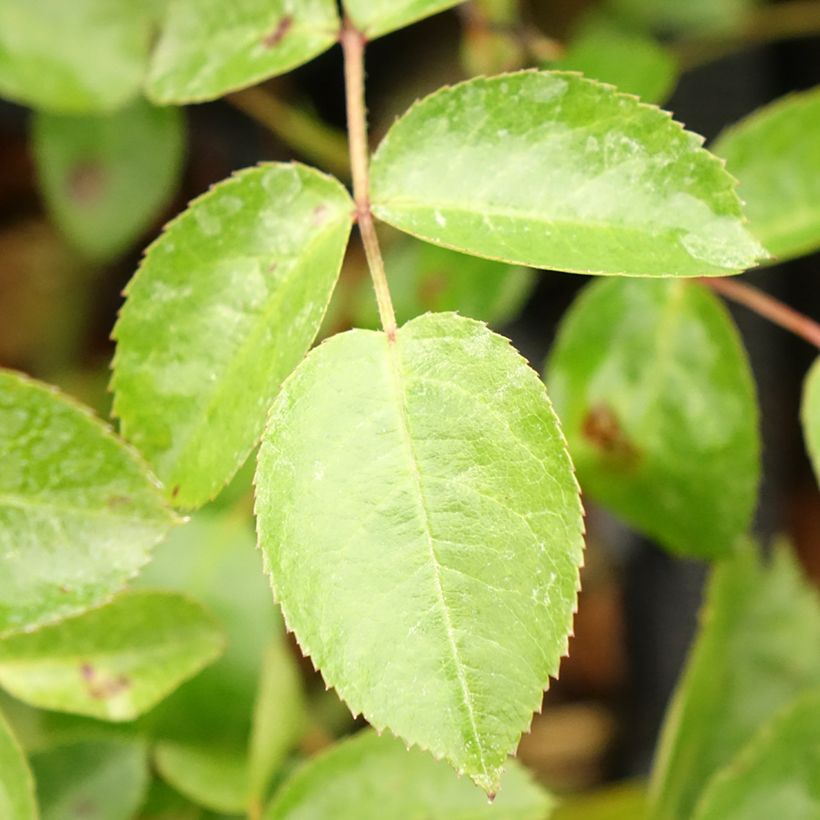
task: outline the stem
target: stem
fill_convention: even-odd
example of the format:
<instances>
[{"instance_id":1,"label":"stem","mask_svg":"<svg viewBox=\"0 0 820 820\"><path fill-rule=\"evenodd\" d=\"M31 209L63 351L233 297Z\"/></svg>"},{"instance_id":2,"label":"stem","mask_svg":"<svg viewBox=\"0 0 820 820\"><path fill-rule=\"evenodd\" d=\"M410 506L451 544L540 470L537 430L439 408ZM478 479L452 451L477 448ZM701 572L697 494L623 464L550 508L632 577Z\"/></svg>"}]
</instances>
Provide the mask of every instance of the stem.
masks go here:
<instances>
[{"instance_id":1,"label":"stem","mask_svg":"<svg viewBox=\"0 0 820 820\"><path fill-rule=\"evenodd\" d=\"M232 93L226 97L228 102L251 117L272 132L290 147L339 176L350 178L350 169L346 141L344 135L321 121L308 112L287 104L259 86Z\"/></svg>"},{"instance_id":2,"label":"stem","mask_svg":"<svg viewBox=\"0 0 820 820\"><path fill-rule=\"evenodd\" d=\"M786 305L763 291L746 283L727 278L700 278L700 282L725 297L752 310L770 321L802 338L820 349L820 323Z\"/></svg>"},{"instance_id":3,"label":"stem","mask_svg":"<svg viewBox=\"0 0 820 820\"><path fill-rule=\"evenodd\" d=\"M365 36L346 21L341 34L341 44L343 48L350 160L357 220L373 283L382 325L390 341L395 341L397 326L380 247L371 210L369 196L369 160L364 81L364 64Z\"/></svg>"}]
</instances>

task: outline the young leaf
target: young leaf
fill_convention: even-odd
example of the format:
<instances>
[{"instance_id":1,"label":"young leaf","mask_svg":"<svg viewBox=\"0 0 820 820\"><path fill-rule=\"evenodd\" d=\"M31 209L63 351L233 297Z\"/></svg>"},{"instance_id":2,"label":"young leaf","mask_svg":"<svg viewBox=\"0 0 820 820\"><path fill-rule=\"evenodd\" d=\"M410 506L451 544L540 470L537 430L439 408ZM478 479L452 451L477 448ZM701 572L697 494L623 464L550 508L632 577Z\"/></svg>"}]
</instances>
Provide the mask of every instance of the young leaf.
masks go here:
<instances>
[{"instance_id":1,"label":"young leaf","mask_svg":"<svg viewBox=\"0 0 820 820\"><path fill-rule=\"evenodd\" d=\"M112 595L147 562L151 549L173 525L173 516L165 508L160 494L140 460L85 409L48 387L13 372L0 370L0 634L40 625L99 604Z\"/></svg>"},{"instance_id":2,"label":"young leaf","mask_svg":"<svg viewBox=\"0 0 820 820\"><path fill-rule=\"evenodd\" d=\"M315 337L335 284L352 223L353 203L344 188L333 179L300 165L267 164L239 173L193 203L153 245L127 290L127 299L113 333L118 343L113 368L114 412L121 419L123 433L150 459L176 505L192 509L214 497L241 465L260 436L269 403L284 378L302 358Z\"/></svg>"},{"instance_id":3,"label":"young leaf","mask_svg":"<svg viewBox=\"0 0 820 820\"><path fill-rule=\"evenodd\" d=\"M790 552L783 545L776 549L769 565L763 565L751 545L746 544L732 557L717 565L710 580L703 612L701 629L672 703L663 732L654 771L651 797L653 816L667 820L689 820L704 786L718 770L727 765L765 722L803 690L820 686L820 655L813 649L820 644L820 604L815 590L808 585Z\"/></svg>"},{"instance_id":4,"label":"young leaf","mask_svg":"<svg viewBox=\"0 0 820 820\"><path fill-rule=\"evenodd\" d=\"M146 750L143 744L135 741L108 740L78 743L59 747L34 755L31 760L36 782L42 820L132 820L145 797L149 778Z\"/></svg>"},{"instance_id":5,"label":"young leaf","mask_svg":"<svg viewBox=\"0 0 820 820\"><path fill-rule=\"evenodd\" d=\"M820 795L817 788L820 777L820 692L814 690L795 701L763 727L732 763L713 778L699 801L693 820L759 820L813 818L820 817Z\"/></svg>"},{"instance_id":6,"label":"young leaf","mask_svg":"<svg viewBox=\"0 0 820 820\"><path fill-rule=\"evenodd\" d=\"M447 760L490 793L497 789L501 768L540 704L542 693L566 649L575 606L583 544L579 494L557 421L537 376L507 343L480 323L452 314L428 314L406 324L392 343L384 333L358 330L335 336L311 353L274 402L259 457L256 506L260 544L286 621L324 676L354 712Z\"/></svg>"},{"instance_id":7,"label":"young leaf","mask_svg":"<svg viewBox=\"0 0 820 820\"><path fill-rule=\"evenodd\" d=\"M328 49L338 39L339 21L335 0L234 0L227 7L223 0L177 0L169 5L161 36L153 55L146 88L149 97L159 103L185 103L209 100L293 69Z\"/></svg>"},{"instance_id":8,"label":"young leaf","mask_svg":"<svg viewBox=\"0 0 820 820\"><path fill-rule=\"evenodd\" d=\"M771 254L782 260L810 253L820 248L820 141L816 138L820 127L820 87L807 92L788 96L762 109L725 132L713 146L713 150L727 160L728 169L740 180L739 193L745 202L751 230Z\"/></svg>"},{"instance_id":9,"label":"young leaf","mask_svg":"<svg viewBox=\"0 0 820 820\"><path fill-rule=\"evenodd\" d=\"M127 108L110 115L71 116L40 113L33 117L34 152L44 197L55 222L76 247L93 259L104 261L118 255L142 234L172 194L181 168L184 134L182 117L176 108L155 108L142 100Z\"/></svg>"},{"instance_id":10,"label":"young leaf","mask_svg":"<svg viewBox=\"0 0 820 820\"><path fill-rule=\"evenodd\" d=\"M0 712L0 817L16 820L36 820L38 814L34 796L34 785L32 775L25 757L4 716Z\"/></svg>"},{"instance_id":11,"label":"young leaf","mask_svg":"<svg viewBox=\"0 0 820 820\"><path fill-rule=\"evenodd\" d=\"M71 618L33 633L13 636L0 641L0 685L20 699L40 708L76 713L108 720L131 720L146 711L215 658L223 647L223 638L213 619L198 603L176 594L160 592L128 592L103 607Z\"/></svg>"},{"instance_id":12,"label":"young leaf","mask_svg":"<svg viewBox=\"0 0 820 820\"><path fill-rule=\"evenodd\" d=\"M395 227L429 241L469 253L525 265L585 273L661 276L727 275L752 266L766 252L747 231L734 182L717 159L701 147L701 138L684 130L665 113L600 83L570 73L529 71L474 80L441 90L414 105L390 130L372 160L373 213Z\"/></svg>"},{"instance_id":13,"label":"young leaf","mask_svg":"<svg viewBox=\"0 0 820 820\"><path fill-rule=\"evenodd\" d=\"M817 358L806 379L804 385L801 413L801 417L806 444L814 467L815 473L820 481L820 358Z\"/></svg>"},{"instance_id":14,"label":"young leaf","mask_svg":"<svg viewBox=\"0 0 820 820\"><path fill-rule=\"evenodd\" d=\"M0 95L35 108L65 113L84 113L113 110L125 104L138 93L147 62L156 12L155 4L139 2L114 2L107 0L8 0L0 4Z\"/></svg>"},{"instance_id":15,"label":"young leaf","mask_svg":"<svg viewBox=\"0 0 820 820\"><path fill-rule=\"evenodd\" d=\"M752 376L735 328L719 299L702 286L682 281L643 281L612 279L591 284L566 316L547 368L548 385L564 428L583 489L592 497L671 550L684 555L711 558L726 554L748 527L756 501L760 472L760 447L757 404Z\"/></svg>"},{"instance_id":16,"label":"young leaf","mask_svg":"<svg viewBox=\"0 0 820 820\"><path fill-rule=\"evenodd\" d=\"M459 4L462 0L343 0L344 7L353 24L370 40L409 25L419 20L445 10Z\"/></svg>"},{"instance_id":17,"label":"young leaf","mask_svg":"<svg viewBox=\"0 0 820 820\"><path fill-rule=\"evenodd\" d=\"M332 817L336 820L381 820L388 817L422 817L426 820L481 820L488 817L497 820L545 820L551 813L554 800L536 784L521 765L512 760L502 780L502 789L493 806L467 782L456 778L447 766L416 749L407 750L401 742L388 735L379 736L371 730L366 730L336 745L298 770L280 789L265 815L266 820L321 820Z\"/></svg>"}]
</instances>

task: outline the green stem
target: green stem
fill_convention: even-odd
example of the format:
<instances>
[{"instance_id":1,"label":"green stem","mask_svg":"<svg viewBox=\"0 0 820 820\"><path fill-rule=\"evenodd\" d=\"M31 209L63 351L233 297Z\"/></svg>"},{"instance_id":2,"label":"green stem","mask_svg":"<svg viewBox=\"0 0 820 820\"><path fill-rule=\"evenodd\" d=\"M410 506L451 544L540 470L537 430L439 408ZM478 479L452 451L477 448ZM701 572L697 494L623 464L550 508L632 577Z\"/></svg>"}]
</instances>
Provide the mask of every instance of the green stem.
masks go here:
<instances>
[{"instance_id":1,"label":"green stem","mask_svg":"<svg viewBox=\"0 0 820 820\"><path fill-rule=\"evenodd\" d=\"M369 157L365 97L364 66L365 36L346 21L341 34L341 42L344 58L349 150L358 225L367 258L376 296L382 326L390 341L395 341L397 326L386 276L383 259L370 206L369 187Z\"/></svg>"},{"instance_id":2,"label":"green stem","mask_svg":"<svg viewBox=\"0 0 820 820\"><path fill-rule=\"evenodd\" d=\"M264 126L292 148L329 171L345 178L350 178L350 169L347 142L343 134L322 122L308 112L285 103L269 92L257 86L229 94L226 100Z\"/></svg>"}]
</instances>

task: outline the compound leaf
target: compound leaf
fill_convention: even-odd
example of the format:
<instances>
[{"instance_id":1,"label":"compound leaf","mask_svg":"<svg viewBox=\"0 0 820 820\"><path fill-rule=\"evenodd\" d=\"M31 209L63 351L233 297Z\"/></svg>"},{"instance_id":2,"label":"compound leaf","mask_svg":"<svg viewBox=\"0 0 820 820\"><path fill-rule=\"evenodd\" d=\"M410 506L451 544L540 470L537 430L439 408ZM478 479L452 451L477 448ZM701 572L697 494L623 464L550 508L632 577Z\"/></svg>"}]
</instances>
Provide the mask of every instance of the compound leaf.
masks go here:
<instances>
[{"instance_id":1,"label":"compound leaf","mask_svg":"<svg viewBox=\"0 0 820 820\"><path fill-rule=\"evenodd\" d=\"M806 444L814 467L815 473L820 481L820 358L817 358L806 379L804 385L801 412L801 417Z\"/></svg>"},{"instance_id":2,"label":"compound leaf","mask_svg":"<svg viewBox=\"0 0 820 820\"><path fill-rule=\"evenodd\" d=\"M645 276L700 276L732 274L752 266L766 253L746 229L734 182L719 160L701 147L701 138L686 131L663 112L600 83L570 73L529 71L470 81L438 91L415 105L391 128L374 157L372 167L372 208L378 217L404 231L457 250L519 264L577 272Z\"/></svg>"},{"instance_id":3,"label":"compound leaf","mask_svg":"<svg viewBox=\"0 0 820 820\"><path fill-rule=\"evenodd\" d=\"M282 786L266 813L266 820L320 820L332 816L341 820L380 820L387 817L423 817L427 820L480 820L492 818L496 820L546 820L554 805L553 799L536 784L521 765L512 760L502 779L502 790L493 806L466 781L457 779L448 767L417 749L407 750L401 742L388 735L379 736L369 729L336 745L301 768Z\"/></svg>"},{"instance_id":4,"label":"compound leaf","mask_svg":"<svg viewBox=\"0 0 820 820\"><path fill-rule=\"evenodd\" d=\"M784 546L777 547L768 566L763 564L750 544L746 544L732 557L716 565L708 587L699 634L672 703L662 735L651 788L652 816L672 820L690 820L699 796L711 777L733 759L764 723L806 689L820 687L820 655L812 649L820 644L820 604L815 590L807 583L789 550Z\"/></svg>"},{"instance_id":5,"label":"compound leaf","mask_svg":"<svg viewBox=\"0 0 820 820\"><path fill-rule=\"evenodd\" d=\"M150 550L175 523L156 486L138 457L85 409L55 391L22 375L0 370L0 634L37 626L100 604L121 588L148 561Z\"/></svg>"},{"instance_id":6,"label":"compound leaf","mask_svg":"<svg viewBox=\"0 0 820 820\"><path fill-rule=\"evenodd\" d=\"M751 230L771 254L782 260L810 253L820 248L820 141L816 138L820 130L820 87L804 93L791 95L763 108L724 133L712 148L715 152L726 159L728 168L740 181L739 193L745 202Z\"/></svg>"},{"instance_id":7,"label":"compound leaf","mask_svg":"<svg viewBox=\"0 0 820 820\"><path fill-rule=\"evenodd\" d=\"M815 690L798 698L762 727L731 764L719 772L711 781L699 801L693 820L769 820L776 818L820 818L820 795L817 788L820 777L820 692Z\"/></svg>"},{"instance_id":8,"label":"compound leaf","mask_svg":"<svg viewBox=\"0 0 820 820\"><path fill-rule=\"evenodd\" d=\"M684 555L711 558L727 553L749 525L756 500L760 473L760 447L755 390L748 363L732 321L717 297L702 286L682 281L644 281L613 279L592 283L566 315L547 368L547 381L566 434L582 487L589 495L668 548Z\"/></svg>"},{"instance_id":9,"label":"compound leaf","mask_svg":"<svg viewBox=\"0 0 820 820\"><path fill-rule=\"evenodd\" d=\"M223 638L217 624L201 605L177 594L161 592L127 592L102 608L75 616L32 633L12 636L0 641L0 685L21 700L39 708L76 713L108 720L131 720L146 711L216 657L223 647Z\"/></svg>"},{"instance_id":10,"label":"compound leaf","mask_svg":"<svg viewBox=\"0 0 820 820\"><path fill-rule=\"evenodd\" d=\"M343 4L353 24L369 39L373 39L457 5L464 0L343 0Z\"/></svg>"},{"instance_id":11,"label":"compound leaf","mask_svg":"<svg viewBox=\"0 0 820 820\"><path fill-rule=\"evenodd\" d=\"M196 102L218 98L231 91L252 85L275 75L285 73L328 49L338 38L339 20L335 0L236 0L227 5L223 0L174 0L169 6L159 42L153 54L146 89L150 98L163 104Z\"/></svg>"},{"instance_id":12,"label":"compound leaf","mask_svg":"<svg viewBox=\"0 0 820 820\"><path fill-rule=\"evenodd\" d=\"M151 248L127 290L127 299L113 333L118 343L113 367L114 413L121 419L123 432L152 463L176 505L192 509L213 498L239 468L259 438L269 403L283 380L304 355L316 335L334 287L352 223L353 203L344 188L335 180L298 164L268 164L246 170L223 182L188 208Z\"/></svg>"},{"instance_id":13,"label":"compound leaf","mask_svg":"<svg viewBox=\"0 0 820 820\"><path fill-rule=\"evenodd\" d=\"M155 108L142 100L113 114L75 116L38 113L33 120L34 146L40 181L47 205L56 223L74 245L94 260L104 261L120 254L145 231L172 194L181 168L184 132L182 116L176 108Z\"/></svg>"},{"instance_id":14,"label":"compound leaf","mask_svg":"<svg viewBox=\"0 0 820 820\"><path fill-rule=\"evenodd\" d=\"M22 750L4 716L0 712L0 817L9 818L16 820L36 820L38 814L34 794L34 784L32 775Z\"/></svg>"},{"instance_id":15,"label":"compound leaf","mask_svg":"<svg viewBox=\"0 0 820 820\"><path fill-rule=\"evenodd\" d=\"M259 537L275 593L301 645L353 712L450 762L488 792L497 790L501 768L541 701L542 693L566 649L576 598L583 543L579 496L557 421L537 376L504 340L478 322L449 314L427 314L401 327L394 342L381 332L356 330L333 337L311 353L282 390L271 411L258 462L256 505Z\"/></svg>"}]
</instances>

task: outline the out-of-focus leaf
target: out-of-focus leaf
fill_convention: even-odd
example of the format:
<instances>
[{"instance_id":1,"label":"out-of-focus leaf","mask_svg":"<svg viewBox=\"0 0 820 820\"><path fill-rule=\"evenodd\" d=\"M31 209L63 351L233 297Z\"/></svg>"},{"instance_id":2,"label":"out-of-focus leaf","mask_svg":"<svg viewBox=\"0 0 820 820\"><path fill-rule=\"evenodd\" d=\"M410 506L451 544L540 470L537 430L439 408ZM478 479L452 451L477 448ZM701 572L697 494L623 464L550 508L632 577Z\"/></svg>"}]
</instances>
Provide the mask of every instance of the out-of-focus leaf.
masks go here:
<instances>
[{"instance_id":1,"label":"out-of-focus leaf","mask_svg":"<svg viewBox=\"0 0 820 820\"><path fill-rule=\"evenodd\" d=\"M458 778L444 763L417 749L407 750L401 742L389 735L379 736L369 730L336 745L301 768L282 786L265 814L266 820L323 820L332 817L336 820L396 820L413 817L429 820L490 820L546 820L551 814L555 800L536 784L520 764L511 760L502 779L500 792L492 806L468 781Z\"/></svg>"},{"instance_id":2,"label":"out-of-focus leaf","mask_svg":"<svg viewBox=\"0 0 820 820\"><path fill-rule=\"evenodd\" d=\"M806 444L814 467L815 473L820 481L820 358L818 358L807 376L804 385L801 412L801 417Z\"/></svg>"},{"instance_id":3,"label":"out-of-focus leaf","mask_svg":"<svg viewBox=\"0 0 820 820\"><path fill-rule=\"evenodd\" d=\"M754 265L766 252L748 232L733 180L718 159L702 148L702 138L684 130L665 113L601 83L571 73L528 71L473 80L440 90L413 106L388 132L372 160L372 202L375 215L403 231L452 249L518 264L583 273L665 277L723 275L739 272Z\"/></svg>"},{"instance_id":4,"label":"out-of-focus leaf","mask_svg":"<svg viewBox=\"0 0 820 820\"><path fill-rule=\"evenodd\" d=\"M184 130L180 112L173 108L157 108L141 101L115 113L106 115L61 115L45 113L36 114L33 121L35 155L44 196L56 223L75 246L94 260L106 260L124 251L146 230L173 192L181 166Z\"/></svg>"},{"instance_id":5,"label":"out-of-focus leaf","mask_svg":"<svg viewBox=\"0 0 820 820\"><path fill-rule=\"evenodd\" d=\"M10 820L36 820L38 814L34 794L34 785L32 775L25 757L4 716L0 712L0 817Z\"/></svg>"},{"instance_id":6,"label":"out-of-focus leaf","mask_svg":"<svg viewBox=\"0 0 820 820\"><path fill-rule=\"evenodd\" d=\"M693 34L729 32L737 28L749 11L759 4L760 0L686 0L682 2L678 0L609 0L608 7L629 24L649 27L668 32Z\"/></svg>"},{"instance_id":7,"label":"out-of-focus leaf","mask_svg":"<svg viewBox=\"0 0 820 820\"><path fill-rule=\"evenodd\" d=\"M47 386L10 371L0 371L0 634L47 623L97 605L117 592L147 561L152 548L173 524L173 518L162 503L161 495L142 463L91 413Z\"/></svg>"},{"instance_id":8,"label":"out-of-focus leaf","mask_svg":"<svg viewBox=\"0 0 820 820\"><path fill-rule=\"evenodd\" d=\"M770 564L763 564L750 544L745 544L734 556L716 565L710 581L701 621L701 629L670 708L662 734L651 790L652 816L664 820L690 820L700 794L712 776L731 761L766 721L803 691L820 686L820 654L813 649L820 645L820 604L815 590L808 585L788 548L781 545L774 552Z\"/></svg>"},{"instance_id":9,"label":"out-of-focus leaf","mask_svg":"<svg viewBox=\"0 0 820 820\"><path fill-rule=\"evenodd\" d=\"M204 809L189 801L159 778L154 778L151 782L145 801L138 815L138 820L203 820Z\"/></svg>"},{"instance_id":10,"label":"out-of-focus leaf","mask_svg":"<svg viewBox=\"0 0 820 820\"><path fill-rule=\"evenodd\" d=\"M612 279L591 284L566 315L547 368L548 385L563 425L583 489L592 497L675 552L709 559L727 553L747 528L754 509L760 474L760 447L755 390L748 362L730 317L718 298L702 286L682 281L643 281Z\"/></svg>"},{"instance_id":11,"label":"out-of-focus leaf","mask_svg":"<svg viewBox=\"0 0 820 820\"><path fill-rule=\"evenodd\" d=\"M169 6L159 42L153 54L147 85L148 96L160 103L185 103L209 100L291 70L329 48L338 39L339 21L335 0L243 0L173 0Z\"/></svg>"},{"instance_id":12,"label":"out-of-focus leaf","mask_svg":"<svg viewBox=\"0 0 820 820\"><path fill-rule=\"evenodd\" d=\"M66 745L33 755L31 760L36 782L42 820L133 820L145 796L149 779L145 744L133 741L108 740Z\"/></svg>"},{"instance_id":13,"label":"out-of-focus leaf","mask_svg":"<svg viewBox=\"0 0 820 820\"><path fill-rule=\"evenodd\" d=\"M648 820L648 806L645 786L629 783L630 784L604 788L589 794L565 798L558 806L550 820Z\"/></svg>"},{"instance_id":14,"label":"out-of-focus leaf","mask_svg":"<svg viewBox=\"0 0 820 820\"><path fill-rule=\"evenodd\" d=\"M343 4L354 25L369 39L373 39L459 4L463 0L343 0Z\"/></svg>"},{"instance_id":15,"label":"out-of-focus leaf","mask_svg":"<svg viewBox=\"0 0 820 820\"><path fill-rule=\"evenodd\" d=\"M280 384L306 352L317 333L335 284L352 223L353 203L343 186L332 178L298 164L267 164L240 172L191 204L152 247L127 289L127 299L113 333L118 343L113 368L114 412L122 420L122 431L153 464L175 505L194 508L213 498L243 463L261 435L267 409Z\"/></svg>"},{"instance_id":16,"label":"out-of-focus leaf","mask_svg":"<svg viewBox=\"0 0 820 820\"><path fill-rule=\"evenodd\" d=\"M223 638L213 618L197 603L177 594L161 592L128 592L103 607L70 618L32 633L12 636L0 641L0 685L23 701L42 708L75 713L110 720L131 720L146 711L217 656L223 645Z\"/></svg>"},{"instance_id":17,"label":"out-of-focus leaf","mask_svg":"<svg viewBox=\"0 0 820 820\"><path fill-rule=\"evenodd\" d=\"M693 817L698 820L807 820L820 817L820 692L815 691L798 698L788 707L763 726L731 764L719 772L710 782L699 802Z\"/></svg>"},{"instance_id":18,"label":"out-of-focus leaf","mask_svg":"<svg viewBox=\"0 0 820 820\"><path fill-rule=\"evenodd\" d=\"M745 202L751 230L771 254L782 260L810 253L820 248L820 100L820 87L804 93L791 95L763 108L723 133L712 149L727 160L728 170L740 180L739 194Z\"/></svg>"},{"instance_id":19,"label":"out-of-focus leaf","mask_svg":"<svg viewBox=\"0 0 820 820\"><path fill-rule=\"evenodd\" d=\"M334 336L312 352L290 378L273 405L258 459L256 504L259 538L274 589L288 624L306 652L354 713L446 759L488 792L495 791L508 754L513 752L566 648L577 594L583 527L577 488L561 434L544 389L525 361L501 338L481 323L451 314L427 314L401 327L394 342L381 332L357 330Z\"/></svg>"}]
</instances>

